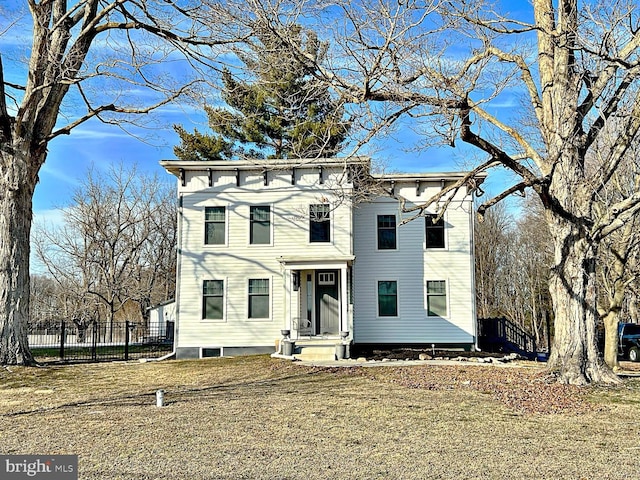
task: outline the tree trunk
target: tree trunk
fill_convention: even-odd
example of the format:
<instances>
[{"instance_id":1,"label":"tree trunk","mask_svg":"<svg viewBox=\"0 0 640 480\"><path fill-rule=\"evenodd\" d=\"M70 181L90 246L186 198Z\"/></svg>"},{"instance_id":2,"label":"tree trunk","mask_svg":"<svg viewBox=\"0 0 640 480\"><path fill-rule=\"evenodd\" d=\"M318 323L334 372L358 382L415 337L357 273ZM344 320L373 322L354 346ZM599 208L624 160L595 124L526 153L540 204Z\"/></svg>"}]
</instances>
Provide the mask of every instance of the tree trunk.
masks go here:
<instances>
[{"instance_id":1,"label":"tree trunk","mask_svg":"<svg viewBox=\"0 0 640 480\"><path fill-rule=\"evenodd\" d=\"M604 323L605 331L604 360L614 371L619 368L618 355L618 345L619 341L618 330L618 325L625 301L625 297L630 291L624 279L629 278L629 263L630 253L633 248L633 238L637 228L634 222L629 222L622 231L617 233L615 238L611 238L603 246L606 251L608 245L608 256L601 256L608 264L606 277L603 270L603 282L607 284L606 293L599 296L602 303L599 307L599 312Z\"/></svg>"},{"instance_id":2,"label":"tree trunk","mask_svg":"<svg viewBox=\"0 0 640 480\"><path fill-rule=\"evenodd\" d=\"M589 383L618 383L619 379L610 368L606 366L598 354L596 334L595 255L593 246L580 227L553 212L548 211L549 224L554 246L554 264L552 268L549 287L555 314L555 334L548 368L557 374L560 382L578 385L585 385Z\"/></svg>"},{"instance_id":3,"label":"tree trunk","mask_svg":"<svg viewBox=\"0 0 640 480\"><path fill-rule=\"evenodd\" d=\"M604 318L605 333L604 356L604 362L615 371L619 368L618 353L618 344L619 340L618 335L618 330L619 316L618 312L613 311L609 311Z\"/></svg>"},{"instance_id":4,"label":"tree trunk","mask_svg":"<svg viewBox=\"0 0 640 480\"><path fill-rule=\"evenodd\" d=\"M30 173L28 168L29 162L19 154L10 152L10 146L0 145L0 243L0 365L31 365L35 362L29 349L27 333L29 309L30 278L29 273L30 233L32 218L32 199L37 176Z\"/></svg>"}]
</instances>

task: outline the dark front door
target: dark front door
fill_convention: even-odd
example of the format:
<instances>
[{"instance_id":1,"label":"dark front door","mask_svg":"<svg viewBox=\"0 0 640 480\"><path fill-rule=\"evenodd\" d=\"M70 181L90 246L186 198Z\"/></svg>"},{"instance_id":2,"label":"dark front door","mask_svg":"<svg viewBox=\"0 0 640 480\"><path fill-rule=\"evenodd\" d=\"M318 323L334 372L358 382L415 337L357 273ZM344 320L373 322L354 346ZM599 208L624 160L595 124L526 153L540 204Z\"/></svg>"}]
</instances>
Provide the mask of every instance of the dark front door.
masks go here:
<instances>
[{"instance_id":1,"label":"dark front door","mask_svg":"<svg viewBox=\"0 0 640 480\"><path fill-rule=\"evenodd\" d=\"M340 313L340 307L338 291L339 285L339 271L335 270L324 270L316 272L316 334L321 335L339 335Z\"/></svg>"}]
</instances>

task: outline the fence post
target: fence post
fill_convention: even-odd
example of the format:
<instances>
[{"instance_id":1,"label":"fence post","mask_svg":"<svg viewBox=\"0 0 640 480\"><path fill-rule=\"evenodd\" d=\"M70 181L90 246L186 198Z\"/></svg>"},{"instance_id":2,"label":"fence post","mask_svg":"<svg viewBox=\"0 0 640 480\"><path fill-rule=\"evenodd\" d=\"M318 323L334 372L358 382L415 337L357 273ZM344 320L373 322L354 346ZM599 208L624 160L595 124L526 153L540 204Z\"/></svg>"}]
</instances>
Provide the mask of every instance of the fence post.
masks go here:
<instances>
[{"instance_id":1,"label":"fence post","mask_svg":"<svg viewBox=\"0 0 640 480\"><path fill-rule=\"evenodd\" d=\"M60 360L64 360L64 356L65 338L66 334L65 329L65 321L63 320L61 321L60 336L60 348L59 352Z\"/></svg>"},{"instance_id":2,"label":"fence post","mask_svg":"<svg viewBox=\"0 0 640 480\"><path fill-rule=\"evenodd\" d=\"M125 345L124 356L124 360L127 361L129 360L129 342L130 338L129 331L130 324L128 320L126 321L125 322Z\"/></svg>"},{"instance_id":3,"label":"fence post","mask_svg":"<svg viewBox=\"0 0 640 480\"><path fill-rule=\"evenodd\" d=\"M99 326L98 322L94 320L92 323L93 330L92 333L92 340L91 357L93 361L97 361L97 352L98 334L98 330Z\"/></svg>"}]
</instances>

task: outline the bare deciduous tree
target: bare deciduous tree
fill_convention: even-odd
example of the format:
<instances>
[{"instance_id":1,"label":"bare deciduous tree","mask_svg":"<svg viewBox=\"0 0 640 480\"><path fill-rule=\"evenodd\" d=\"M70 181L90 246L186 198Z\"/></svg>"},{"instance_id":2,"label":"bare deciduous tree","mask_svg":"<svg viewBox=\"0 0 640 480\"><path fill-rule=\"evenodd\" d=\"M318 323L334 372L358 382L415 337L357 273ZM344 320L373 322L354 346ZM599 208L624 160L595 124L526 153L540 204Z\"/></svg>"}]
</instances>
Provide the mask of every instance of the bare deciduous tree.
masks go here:
<instances>
[{"instance_id":1,"label":"bare deciduous tree","mask_svg":"<svg viewBox=\"0 0 640 480\"><path fill-rule=\"evenodd\" d=\"M640 191L635 191L595 216L594 205L599 194L615 173L640 128L640 98L636 87L640 81L640 19L637 2L629 0L579 2L575 0L533 0L525 15L518 17L501 14L492 3L462 0L442 2L407 2L398 0L350 1L301 0L289 2L249 2L255 11L252 20L271 26L274 32L282 31L283 23L304 21L332 38L329 64L315 66L343 97L366 110L371 135L383 130L402 116L412 115L422 133L435 132L448 143L461 141L487 154L487 160L476 165L466 178L429 200L432 204L473 180L475 175L499 166L511 170L517 181L479 207L480 215L505 197L532 188L542 201L553 247L550 289L555 315L555 335L549 367L562 383L619 382L618 377L600 360L596 343L596 249L601 240L625 225L640 209ZM616 124L617 138L597 171L589 170L587 160L596 147L604 125ZM511 114L497 116L496 102L518 96L524 106ZM313 61L291 41L289 48L303 63ZM425 211L423 205L415 207L416 216ZM434 136L425 135L425 144L435 140Z\"/></svg>"},{"instance_id":2,"label":"bare deciduous tree","mask_svg":"<svg viewBox=\"0 0 640 480\"><path fill-rule=\"evenodd\" d=\"M244 34L237 24L231 27L219 21L216 10L220 7L212 2L205 8L198 2L115 0L27 0L28 12L16 12L6 8L0 11L0 33L5 35L14 27L26 31L31 28L31 44L28 50L29 58L20 79L6 79L0 64L0 364L33 364L26 335L29 307L29 244L32 216L32 199L39 172L47 157L47 145L58 136L71 133L73 129L91 119L122 126L124 121L166 104L187 91L192 82L184 77L186 70L205 54L212 58L211 47L233 41ZM167 60L178 61L178 54L183 62L172 74L158 67ZM65 109L65 102L75 104L74 110ZM24 25L21 15L31 20L31 25Z\"/></svg>"},{"instance_id":3,"label":"bare deciduous tree","mask_svg":"<svg viewBox=\"0 0 640 480\"><path fill-rule=\"evenodd\" d=\"M619 367L618 356L618 324L623 317L631 315L630 307L638 300L633 288L640 276L640 216L634 215L618 229L603 239L598 248L598 287L597 308L604 327L604 361L611 367L615 369ZM603 215L609 206L624 200L640 190L640 161L638 157L638 146L634 145L629 151L620 167L601 191L594 209L597 215ZM601 153L607 154L608 148L603 147ZM609 140L614 140L610 135Z\"/></svg>"},{"instance_id":4,"label":"bare deciduous tree","mask_svg":"<svg viewBox=\"0 0 640 480\"><path fill-rule=\"evenodd\" d=\"M150 176L138 173L135 167L126 169L121 166L111 168L106 175L98 175L90 171L86 179L74 195L72 203L63 213L64 223L61 227L37 225L35 245L38 258L61 289L69 289L68 294L79 300L72 318L84 319L93 316L92 309L112 326L118 312L132 302L140 306L139 316L146 315L146 308L171 296L175 287L176 207L172 185ZM107 336L112 331L108 327Z\"/></svg>"},{"instance_id":5,"label":"bare deciduous tree","mask_svg":"<svg viewBox=\"0 0 640 480\"><path fill-rule=\"evenodd\" d=\"M534 335L538 345L542 345L548 334L544 320L545 316L551 309L548 286L549 271L552 255L550 238L544 217L544 212L537 198L530 196L517 208L508 213L504 202L487 211L483 222L476 222L475 235L476 280L478 315L485 318L496 316L504 316Z\"/></svg>"},{"instance_id":6,"label":"bare deciduous tree","mask_svg":"<svg viewBox=\"0 0 640 480\"><path fill-rule=\"evenodd\" d=\"M474 232L474 242L476 285L476 297L477 313L480 318L488 318L505 315L501 292L508 281L505 277L508 251L513 233L513 219L506 211L504 204L500 204L488 212L483 222L475 221Z\"/></svg>"}]
</instances>

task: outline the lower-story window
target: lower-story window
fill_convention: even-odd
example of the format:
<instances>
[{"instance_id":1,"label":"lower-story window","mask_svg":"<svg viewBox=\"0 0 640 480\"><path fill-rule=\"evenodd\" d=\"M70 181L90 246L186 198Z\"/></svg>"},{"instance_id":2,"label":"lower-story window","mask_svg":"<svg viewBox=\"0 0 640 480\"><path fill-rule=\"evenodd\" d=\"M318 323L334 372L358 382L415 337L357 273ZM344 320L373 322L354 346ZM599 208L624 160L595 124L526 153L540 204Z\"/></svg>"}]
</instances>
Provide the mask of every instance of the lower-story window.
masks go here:
<instances>
[{"instance_id":1,"label":"lower-story window","mask_svg":"<svg viewBox=\"0 0 640 480\"><path fill-rule=\"evenodd\" d=\"M269 314L270 310L269 305L269 279L249 279L248 290L248 318L255 319L269 318Z\"/></svg>"},{"instance_id":2,"label":"lower-story window","mask_svg":"<svg viewBox=\"0 0 640 480\"><path fill-rule=\"evenodd\" d=\"M205 280L203 284L203 300L202 319L224 319L224 280Z\"/></svg>"},{"instance_id":3,"label":"lower-story window","mask_svg":"<svg viewBox=\"0 0 640 480\"><path fill-rule=\"evenodd\" d=\"M438 281L427 281L426 286L427 315L431 317L433 316L444 317L447 315L446 283L443 279Z\"/></svg>"},{"instance_id":4,"label":"lower-story window","mask_svg":"<svg viewBox=\"0 0 640 480\"><path fill-rule=\"evenodd\" d=\"M398 316L398 308L397 285L397 281L378 281L378 315L381 317L389 316L390 317L394 317Z\"/></svg>"}]
</instances>

